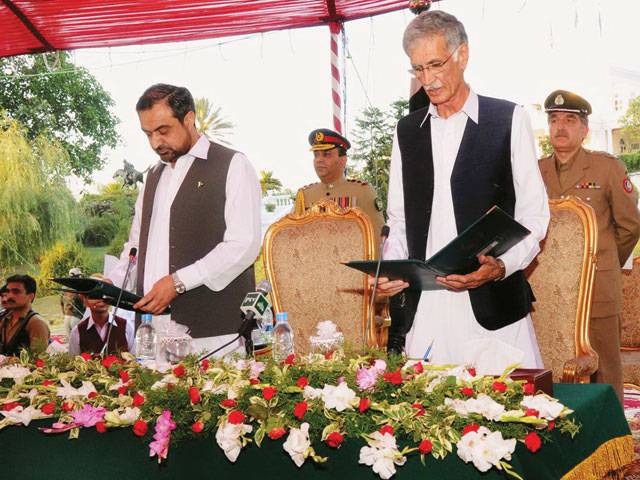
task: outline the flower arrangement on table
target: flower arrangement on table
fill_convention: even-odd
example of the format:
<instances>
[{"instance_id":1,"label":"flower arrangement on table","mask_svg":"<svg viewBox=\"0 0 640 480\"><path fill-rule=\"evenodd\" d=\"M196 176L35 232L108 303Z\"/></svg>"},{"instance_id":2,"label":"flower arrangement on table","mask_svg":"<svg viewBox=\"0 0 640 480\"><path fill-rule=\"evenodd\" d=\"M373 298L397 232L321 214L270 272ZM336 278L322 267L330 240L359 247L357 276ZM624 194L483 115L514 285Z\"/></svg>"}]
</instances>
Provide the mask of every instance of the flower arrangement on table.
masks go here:
<instances>
[{"instance_id":1,"label":"flower arrangement on table","mask_svg":"<svg viewBox=\"0 0 640 480\"><path fill-rule=\"evenodd\" d=\"M283 447L298 467L308 460L323 462L329 460L316 454L313 445L320 441L337 450L345 442L365 440L357 462L370 466L383 480L392 477L410 454L439 459L453 452L483 472L494 467L520 479L508 462L519 440L533 453L551 440L551 429L574 436L580 428L570 416L572 411L551 397L534 391L533 385L507 379L508 369L501 378L476 376L474 369L460 366L434 366L376 352L365 355L348 355L338 351L326 355L314 354L303 359L291 356L281 365L250 360L198 362L193 356L164 373L142 367L130 354L102 358L84 354L73 358L65 354L32 358L24 351L19 358L0 358L0 428L21 424L26 426L34 419L57 418L51 426L41 429L46 433L69 432L70 438L77 438L81 428L95 428L101 434L115 428L132 428L133 434L149 439L149 454L160 462L168 456L170 445L188 437L213 436L230 462L235 462L244 447L251 442L257 445L286 436Z\"/></svg>"}]
</instances>

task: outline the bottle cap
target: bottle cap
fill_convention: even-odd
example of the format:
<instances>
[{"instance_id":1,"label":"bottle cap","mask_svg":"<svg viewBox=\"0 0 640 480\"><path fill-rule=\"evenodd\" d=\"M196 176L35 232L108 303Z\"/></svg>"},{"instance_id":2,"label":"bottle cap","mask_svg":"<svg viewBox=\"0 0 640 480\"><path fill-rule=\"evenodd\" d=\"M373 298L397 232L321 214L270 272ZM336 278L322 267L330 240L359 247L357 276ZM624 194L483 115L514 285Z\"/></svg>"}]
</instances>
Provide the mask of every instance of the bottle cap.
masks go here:
<instances>
[{"instance_id":1,"label":"bottle cap","mask_svg":"<svg viewBox=\"0 0 640 480\"><path fill-rule=\"evenodd\" d=\"M288 313L286 312L278 312L276 315L276 323L283 321L288 321Z\"/></svg>"},{"instance_id":2,"label":"bottle cap","mask_svg":"<svg viewBox=\"0 0 640 480\"><path fill-rule=\"evenodd\" d=\"M148 313L144 313L146 314L142 314L141 319L142 322L151 322L152 320L152 314Z\"/></svg>"}]
</instances>

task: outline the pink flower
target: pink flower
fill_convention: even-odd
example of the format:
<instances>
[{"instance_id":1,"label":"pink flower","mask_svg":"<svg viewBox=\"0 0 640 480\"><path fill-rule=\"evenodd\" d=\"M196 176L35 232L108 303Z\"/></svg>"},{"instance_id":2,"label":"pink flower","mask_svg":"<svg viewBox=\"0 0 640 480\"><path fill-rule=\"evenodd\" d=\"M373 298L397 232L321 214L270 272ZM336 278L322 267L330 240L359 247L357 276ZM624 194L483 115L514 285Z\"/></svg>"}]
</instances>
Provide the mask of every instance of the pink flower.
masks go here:
<instances>
[{"instance_id":1,"label":"pink flower","mask_svg":"<svg viewBox=\"0 0 640 480\"><path fill-rule=\"evenodd\" d=\"M176 423L171 418L171 412L165 409L158 419L155 426L154 441L150 443L150 457L157 455L158 457L158 463L167 458L171 432L176 428Z\"/></svg>"},{"instance_id":2,"label":"pink flower","mask_svg":"<svg viewBox=\"0 0 640 480\"><path fill-rule=\"evenodd\" d=\"M379 370L373 368L360 368L356 373L356 382L358 386L361 390L372 390L374 387L380 374Z\"/></svg>"},{"instance_id":3,"label":"pink flower","mask_svg":"<svg viewBox=\"0 0 640 480\"><path fill-rule=\"evenodd\" d=\"M79 426L86 427L93 427L99 422L103 421L106 410L104 407L94 407L89 404L85 404L80 410L74 410L71 414L74 420L74 423Z\"/></svg>"}]
</instances>

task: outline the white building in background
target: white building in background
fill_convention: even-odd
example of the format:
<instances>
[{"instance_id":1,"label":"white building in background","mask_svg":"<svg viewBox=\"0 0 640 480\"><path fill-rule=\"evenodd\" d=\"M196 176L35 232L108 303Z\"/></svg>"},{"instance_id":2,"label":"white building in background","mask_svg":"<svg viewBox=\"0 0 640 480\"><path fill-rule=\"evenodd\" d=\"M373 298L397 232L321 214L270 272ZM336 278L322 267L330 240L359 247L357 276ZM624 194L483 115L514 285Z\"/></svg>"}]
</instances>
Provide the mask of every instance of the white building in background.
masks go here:
<instances>
[{"instance_id":1,"label":"white building in background","mask_svg":"<svg viewBox=\"0 0 640 480\"><path fill-rule=\"evenodd\" d=\"M640 151L640 139L634 139L624 132L620 120L627 110L630 101L640 95L640 72L617 67L609 67L608 74L602 76L597 87L591 89L591 92L575 92L586 98L592 106L593 112L589 119L590 132L585 142L585 147L594 150L604 151L617 155L624 153L631 153ZM525 106L531 117L537 148L540 155L539 139L548 134L547 117L542 104L537 103Z\"/></svg>"},{"instance_id":2,"label":"white building in background","mask_svg":"<svg viewBox=\"0 0 640 480\"><path fill-rule=\"evenodd\" d=\"M262 198L261 207L261 216L262 236L264 237L266 231L270 225L285 215L291 213L294 207L294 199L290 193L284 194L278 194L270 191Z\"/></svg>"}]
</instances>

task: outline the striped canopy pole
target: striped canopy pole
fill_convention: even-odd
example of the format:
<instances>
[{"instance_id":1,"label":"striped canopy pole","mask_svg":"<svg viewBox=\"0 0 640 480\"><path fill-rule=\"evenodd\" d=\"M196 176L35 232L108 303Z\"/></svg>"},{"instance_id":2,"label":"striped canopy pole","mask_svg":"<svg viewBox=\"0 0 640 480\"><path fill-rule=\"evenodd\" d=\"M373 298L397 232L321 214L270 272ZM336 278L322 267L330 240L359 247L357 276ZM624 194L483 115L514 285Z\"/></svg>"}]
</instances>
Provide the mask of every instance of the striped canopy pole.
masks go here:
<instances>
[{"instance_id":1,"label":"striped canopy pole","mask_svg":"<svg viewBox=\"0 0 640 480\"><path fill-rule=\"evenodd\" d=\"M339 133L343 134L342 126L343 114L341 90L341 77L339 63L339 52L338 47L339 35L342 28L342 24L338 22L332 22L329 24L331 34L330 38L331 60L332 93L333 109L333 120L334 130Z\"/></svg>"}]
</instances>

